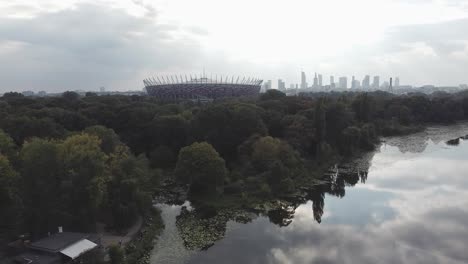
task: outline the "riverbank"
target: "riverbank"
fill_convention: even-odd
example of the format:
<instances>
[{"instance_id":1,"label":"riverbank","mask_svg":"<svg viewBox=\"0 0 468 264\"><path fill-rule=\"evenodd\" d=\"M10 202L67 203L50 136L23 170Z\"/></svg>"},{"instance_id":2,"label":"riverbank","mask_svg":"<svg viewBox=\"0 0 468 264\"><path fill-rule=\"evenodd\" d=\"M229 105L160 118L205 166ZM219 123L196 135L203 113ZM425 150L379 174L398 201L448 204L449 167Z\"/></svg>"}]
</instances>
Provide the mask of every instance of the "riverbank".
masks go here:
<instances>
[{"instance_id":1,"label":"riverbank","mask_svg":"<svg viewBox=\"0 0 468 264\"><path fill-rule=\"evenodd\" d=\"M160 210L156 208L152 208L148 214L143 217L143 222L141 228L134 238L125 246L125 256L127 264L148 264L150 256L151 251L154 247L155 241L161 233L164 228L164 224L160 214Z\"/></svg>"}]
</instances>

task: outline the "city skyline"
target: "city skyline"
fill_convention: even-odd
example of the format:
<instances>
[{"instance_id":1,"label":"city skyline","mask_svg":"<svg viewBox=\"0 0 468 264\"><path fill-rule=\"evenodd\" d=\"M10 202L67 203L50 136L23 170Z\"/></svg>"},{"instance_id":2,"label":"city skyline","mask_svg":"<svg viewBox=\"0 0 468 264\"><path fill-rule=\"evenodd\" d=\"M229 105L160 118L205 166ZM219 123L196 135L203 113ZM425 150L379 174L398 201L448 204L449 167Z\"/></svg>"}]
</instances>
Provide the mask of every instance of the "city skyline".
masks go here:
<instances>
[{"instance_id":1,"label":"city skyline","mask_svg":"<svg viewBox=\"0 0 468 264\"><path fill-rule=\"evenodd\" d=\"M39 1L14 0L0 2L0 93L8 90L59 91L81 89L97 89L103 86L113 90L142 89L141 82L146 76L179 74L179 72L198 73L205 67L209 71L221 75L238 74L244 76L258 76L265 80L281 78L288 83L292 81L296 83L297 73L303 69L308 75L316 71L326 76L337 72L344 76L365 76L369 71L378 76L394 75L416 86L428 84L454 86L468 82L466 74L468 63L468 2L458 0L399 1L383 0L320 0L316 1L294 0L290 3L262 0L217 1L213 0L190 1L186 0L62 0L43 0ZM269 19L290 14L296 19ZM259 19L259 14L268 14L265 19Z\"/></svg>"},{"instance_id":2,"label":"city skyline","mask_svg":"<svg viewBox=\"0 0 468 264\"><path fill-rule=\"evenodd\" d=\"M263 88L270 87L267 89L276 89L280 90L295 89L296 86L302 89L310 89L312 90L322 88L352 89L373 90L383 87L385 87L384 83L393 78L393 87L413 87L433 86L433 84L427 84L419 86L415 86L411 84L407 84L401 85L399 76L390 76L381 83L381 76L377 75L371 75L367 74L363 76L362 80L354 75L352 76L350 84L348 86L348 76L332 75L334 74L328 75L329 79L329 82L323 82L325 75L317 72L313 72L313 83L308 86L307 79L307 72L301 71L300 82L291 81L287 82L282 78L278 78L277 87L270 85L272 84L271 80L264 80ZM461 84L454 86L445 86L448 87L455 87L466 86L466 84ZM338 83L335 82L335 76L338 76ZM372 83L370 82L372 77ZM270 84L266 84L267 81ZM289 89L288 87L289 82Z\"/></svg>"}]
</instances>

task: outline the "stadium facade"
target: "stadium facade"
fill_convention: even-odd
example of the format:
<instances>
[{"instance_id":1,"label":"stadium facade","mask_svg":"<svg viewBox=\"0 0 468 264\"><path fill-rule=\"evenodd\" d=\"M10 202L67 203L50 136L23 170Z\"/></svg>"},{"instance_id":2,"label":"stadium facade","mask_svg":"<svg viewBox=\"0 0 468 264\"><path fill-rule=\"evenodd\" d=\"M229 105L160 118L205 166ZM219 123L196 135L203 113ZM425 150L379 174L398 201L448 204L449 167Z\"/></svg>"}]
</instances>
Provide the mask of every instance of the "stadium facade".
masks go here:
<instances>
[{"instance_id":1,"label":"stadium facade","mask_svg":"<svg viewBox=\"0 0 468 264\"><path fill-rule=\"evenodd\" d=\"M161 99L168 100L201 99L214 99L230 97L254 97L258 95L261 88L262 80L254 78L226 77L222 77L208 78L203 75L197 78L197 77L188 76L170 76L151 78L143 80L147 94Z\"/></svg>"}]
</instances>

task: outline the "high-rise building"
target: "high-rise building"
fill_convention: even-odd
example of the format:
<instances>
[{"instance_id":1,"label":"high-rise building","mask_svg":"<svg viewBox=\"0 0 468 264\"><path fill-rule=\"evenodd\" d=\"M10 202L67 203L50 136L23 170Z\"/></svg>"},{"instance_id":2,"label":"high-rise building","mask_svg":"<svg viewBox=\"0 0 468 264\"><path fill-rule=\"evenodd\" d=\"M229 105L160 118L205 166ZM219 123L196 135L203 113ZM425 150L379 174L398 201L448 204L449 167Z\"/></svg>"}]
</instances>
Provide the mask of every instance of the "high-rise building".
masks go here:
<instances>
[{"instance_id":1,"label":"high-rise building","mask_svg":"<svg viewBox=\"0 0 468 264\"><path fill-rule=\"evenodd\" d=\"M286 89L285 84L285 82L281 80L283 79L279 79L278 82L278 90L283 91L287 90Z\"/></svg>"},{"instance_id":2,"label":"high-rise building","mask_svg":"<svg viewBox=\"0 0 468 264\"><path fill-rule=\"evenodd\" d=\"M373 79L372 88L376 90L379 89L380 85L380 77L378 76L374 76Z\"/></svg>"},{"instance_id":3,"label":"high-rise building","mask_svg":"<svg viewBox=\"0 0 468 264\"><path fill-rule=\"evenodd\" d=\"M313 81L313 88L317 88L318 86L318 80L317 73L315 73Z\"/></svg>"},{"instance_id":4,"label":"high-rise building","mask_svg":"<svg viewBox=\"0 0 468 264\"><path fill-rule=\"evenodd\" d=\"M342 89L347 89L347 77L340 77L339 80L339 88Z\"/></svg>"},{"instance_id":5,"label":"high-rise building","mask_svg":"<svg viewBox=\"0 0 468 264\"><path fill-rule=\"evenodd\" d=\"M323 78L322 74L319 74L318 77L318 86L321 87L323 86Z\"/></svg>"},{"instance_id":6,"label":"high-rise building","mask_svg":"<svg viewBox=\"0 0 468 264\"><path fill-rule=\"evenodd\" d=\"M396 88L398 88L400 85L400 81L399 77L395 77L394 86Z\"/></svg>"},{"instance_id":7,"label":"high-rise building","mask_svg":"<svg viewBox=\"0 0 468 264\"><path fill-rule=\"evenodd\" d=\"M263 90L265 92L271 89L272 89L272 82L273 81L269 80L263 83L262 91Z\"/></svg>"},{"instance_id":8,"label":"high-rise building","mask_svg":"<svg viewBox=\"0 0 468 264\"><path fill-rule=\"evenodd\" d=\"M307 89L307 86L309 85L307 85L305 72L301 72L301 83L300 88L303 89Z\"/></svg>"},{"instance_id":9,"label":"high-rise building","mask_svg":"<svg viewBox=\"0 0 468 264\"><path fill-rule=\"evenodd\" d=\"M336 88L334 80L334 76L330 76L330 89L332 89Z\"/></svg>"},{"instance_id":10,"label":"high-rise building","mask_svg":"<svg viewBox=\"0 0 468 264\"><path fill-rule=\"evenodd\" d=\"M356 80L354 81L355 85L354 84L355 89L361 89L361 82L358 80Z\"/></svg>"},{"instance_id":11,"label":"high-rise building","mask_svg":"<svg viewBox=\"0 0 468 264\"><path fill-rule=\"evenodd\" d=\"M351 89L354 89L352 90L356 89L355 83L356 85L355 80L355 76L352 76L351 87Z\"/></svg>"},{"instance_id":12,"label":"high-rise building","mask_svg":"<svg viewBox=\"0 0 468 264\"><path fill-rule=\"evenodd\" d=\"M370 76L368 75L366 75L363 80L362 83L362 89L367 90L371 89L370 88Z\"/></svg>"}]
</instances>

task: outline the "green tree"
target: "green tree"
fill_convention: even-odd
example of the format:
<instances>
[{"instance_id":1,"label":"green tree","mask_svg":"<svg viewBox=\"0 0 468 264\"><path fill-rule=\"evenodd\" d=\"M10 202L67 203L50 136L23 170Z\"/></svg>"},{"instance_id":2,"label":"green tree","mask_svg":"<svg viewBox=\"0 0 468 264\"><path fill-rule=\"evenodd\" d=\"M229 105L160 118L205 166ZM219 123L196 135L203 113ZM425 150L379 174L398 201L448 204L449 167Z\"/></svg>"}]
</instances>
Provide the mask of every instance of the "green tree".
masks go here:
<instances>
[{"instance_id":1,"label":"green tree","mask_svg":"<svg viewBox=\"0 0 468 264\"><path fill-rule=\"evenodd\" d=\"M358 148L360 142L361 132L359 128L354 126L351 126L342 131L343 140L342 147L344 150L345 154L351 155L352 154L356 152Z\"/></svg>"},{"instance_id":2,"label":"green tree","mask_svg":"<svg viewBox=\"0 0 468 264\"><path fill-rule=\"evenodd\" d=\"M265 135L267 131L266 127L261 118L262 109L251 104L241 103L227 103L210 106L202 110L194 119L192 123L196 139L200 141L206 141L214 146L224 158L229 161L234 160L237 148L244 141L254 134Z\"/></svg>"},{"instance_id":3,"label":"green tree","mask_svg":"<svg viewBox=\"0 0 468 264\"><path fill-rule=\"evenodd\" d=\"M33 236L47 233L48 231L55 230L57 226L65 224L61 222L62 218L62 210L66 210L67 206L65 202L61 200L61 190L63 178L62 169L62 165L59 158L60 157L59 144L54 141L50 141L36 138L24 144L20 154L21 163L22 191L23 200L25 207L25 214L26 226Z\"/></svg>"},{"instance_id":4,"label":"green tree","mask_svg":"<svg viewBox=\"0 0 468 264\"><path fill-rule=\"evenodd\" d=\"M150 161L151 167L156 168L162 168L164 169L169 168L174 166L177 160L177 156L176 155L172 149L165 145L161 145L156 148L150 153Z\"/></svg>"},{"instance_id":5,"label":"green tree","mask_svg":"<svg viewBox=\"0 0 468 264\"><path fill-rule=\"evenodd\" d=\"M274 89L269 89L269 90L265 92L265 93L261 95L260 99L263 100L275 100L280 99L286 97L286 94L278 90Z\"/></svg>"},{"instance_id":6,"label":"green tree","mask_svg":"<svg viewBox=\"0 0 468 264\"><path fill-rule=\"evenodd\" d=\"M115 150L117 146L121 145L123 143L121 143L118 135L113 130L100 125L99 125L88 127L83 131L87 134L97 136L101 141L101 148L104 153L109 154Z\"/></svg>"},{"instance_id":7,"label":"green tree","mask_svg":"<svg viewBox=\"0 0 468 264\"><path fill-rule=\"evenodd\" d=\"M189 146L182 148L179 154L175 172L176 176L183 182L189 184L190 188L190 193L194 194L198 194L205 192L208 194L217 194L223 186L226 173L225 161L220 156L216 150L207 142L202 142L200 143L196 142Z\"/></svg>"},{"instance_id":8,"label":"green tree","mask_svg":"<svg viewBox=\"0 0 468 264\"><path fill-rule=\"evenodd\" d=\"M252 149L251 162L258 175L265 176L268 183L275 192L290 192L294 190L294 186L291 179L299 175L302 171L303 165L299 153L292 148L289 144L278 139L267 136L259 139L253 144Z\"/></svg>"},{"instance_id":9,"label":"green tree","mask_svg":"<svg viewBox=\"0 0 468 264\"><path fill-rule=\"evenodd\" d=\"M12 138L2 130L0 128L0 154L1 154L5 155L8 159L13 160L11 159L16 159L17 153L17 147Z\"/></svg>"},{"instance_id":10,"label":"green tree","mask_svg":"<svg viewBox=\"0 0 468 264\"><path fill-rule=\"evenodd\" d=\"M64 199L68 201L68 205L70 209L70 220L73 225L88 230L93 230L97 217L98 210L101 206L106 193L105 185L108 180L106 168L107 155L101 149L101 140L96 136L85 134L70 136L61 144L60 153L64 169L64 177L67 182Z\"/></svg>"},{"instance_id":11,"label":"green tree","mask_svg":"<svg viewBox=\"0 0 468 264\"><path fill-rule=\"evenodd\" d=\"M126 263L125 260L124 250L120 247L116 245L113 245L109 247L109 252L110 264L124 264Z\"/></svg>"},{"instance_id":12,"label":"green tree","mask_svg":"<svg viewBox=\"0 0 468 264\"><path fill-rule=\"evenodd\" d=\"M5 227L10 230L15 230L21 220L21 202L18 189L19 179L17 172L12 168L8 159L8 158L0 153L0 226Z\"/></svg>"},{"instance_id":13,"label":"green tree","mask_svg":"<svg viewBox=\"0 0 468 264\"><path fill-rule=\"evenodd\" d=\"M356 119L360 122L364 122L365 123L371 121L373 112L374 112L374 102L372 97L367 93L362 93L357 96L352 103L352 106L354 111L356 115Z\"/></svg>"},{"instance_id":14,"label":"green tree","mask_svg":"<svg viewBox=\"0 0 468 264\"><path fill-rule=\"evenodd\" d=\"M150 147L152 150L158 146L164 145L170 147L172 151L176 153L186 144L188 136L189 122L181 115L167 115L165 116L159 116L154 119L151 123L150 128L150 132L148 136Z\"/></svg>"},{"instance_id":15,"label":"green tree","mask_svg":"<svg viewBox=\"0 0 468 264\"><path fill-rule=\"evenodd\" d=\"M116 150L110 155L109 159L110 179L107 185L108 200L105 206L110 210L114 227L119 230L129 227L136 220L139 213L143 213L144 209L149 208L151 204L150 186L148 186L149 178L148 161L138 159L131 154L128 148L122 145L116 148Z\"/></svg>"}]
</instances>

